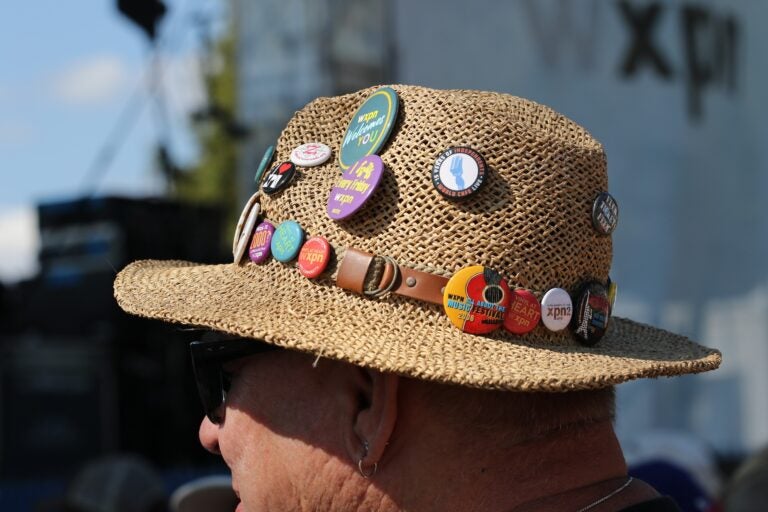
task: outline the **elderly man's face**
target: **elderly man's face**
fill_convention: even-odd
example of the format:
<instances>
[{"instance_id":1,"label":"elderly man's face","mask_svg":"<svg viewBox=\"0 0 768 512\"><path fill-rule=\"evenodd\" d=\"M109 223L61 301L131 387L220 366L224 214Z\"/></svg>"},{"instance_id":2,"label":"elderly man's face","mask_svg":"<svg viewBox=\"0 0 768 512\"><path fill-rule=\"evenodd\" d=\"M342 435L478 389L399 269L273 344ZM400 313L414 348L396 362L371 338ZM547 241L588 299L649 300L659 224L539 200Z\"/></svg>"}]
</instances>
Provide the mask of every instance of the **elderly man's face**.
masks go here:
<instances>
[{"instance_id":1,"label":"elderly man's face","mask_svg":"<svg viewBox=\"0 0 768 512\"><path fill-rule=\"evenodd\" d=\"M343 416L338 397L333 391L334 383L333 372L324 371L323 361L318 369L311 368L312 359L305 355L289 351L277 351L245 358L226 364L223 368L231 374L231 385L222 414L223 420L218 426L204 418L200 428L200 440L204 447L214 453L220 453L232 472L233 486L242 501L238 511L285 510L301 510L300 501L318 504L330 503L349 471L349 464L344 464L342 426Z\"/></svg>"}]
</instances>

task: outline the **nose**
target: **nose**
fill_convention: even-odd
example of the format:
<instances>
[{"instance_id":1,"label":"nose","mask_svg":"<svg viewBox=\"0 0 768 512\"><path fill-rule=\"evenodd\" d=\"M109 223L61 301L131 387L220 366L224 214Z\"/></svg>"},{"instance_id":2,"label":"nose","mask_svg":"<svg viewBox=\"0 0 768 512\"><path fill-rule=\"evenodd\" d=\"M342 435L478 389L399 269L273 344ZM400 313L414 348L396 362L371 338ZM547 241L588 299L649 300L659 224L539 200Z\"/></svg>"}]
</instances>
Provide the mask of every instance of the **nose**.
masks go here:
<instances>
[{"instance_id":1,"label":"nose","mask_svg":"<svg viewBox=\"0 0 768 512\"><path fill-rule=\"evenodd\" d=\"M211 422L206 415L202 421L199 430L199 439L202 446L208 451L217 455L221 455L218 442L219 426Z\"/></svg>"}]
</instances>

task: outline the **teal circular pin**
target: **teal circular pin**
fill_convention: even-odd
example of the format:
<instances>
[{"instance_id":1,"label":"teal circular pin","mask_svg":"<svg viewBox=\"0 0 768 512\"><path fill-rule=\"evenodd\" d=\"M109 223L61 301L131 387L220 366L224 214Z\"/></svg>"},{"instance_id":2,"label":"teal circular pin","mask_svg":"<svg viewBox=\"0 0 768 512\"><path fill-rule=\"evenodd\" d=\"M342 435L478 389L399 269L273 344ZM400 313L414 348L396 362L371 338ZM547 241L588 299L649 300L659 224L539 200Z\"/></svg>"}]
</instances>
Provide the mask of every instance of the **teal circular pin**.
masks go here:
<instances>
[{"instance_id":1,"label":"teal circular pin","mask_svg":"<svg viewBox=\"0 0 768 512\"><path fill-rule=\"evenodd\" d=\"M277 260L285 263L291 261L297 257L304 240L304 231L297 222L290 220L281 223L276 229L272 237L270 248L273 256Z\"/></svg>"},{"instance_id":2,"label":"teal circular pin","mask_svg":"<svg viewBox=\"0 0 768 512\"><path fill-rule=\"evenodd\" d=\"M257 169L254 180L257 186L259 185L262 177L266 169L271 162L274 154L275 149L274 145L270 145L266 150Z\"/></svg>"},{"instance_id":3,"label":"teal circular pin","mask_svg":"<svg viewBox=\"0 0 768 512\"><path fill-rule=\"evenodd\" d=\"M362 158L377 153L388 139L396 120L399 103L397 94L391 87L382 87L369 96L353 115L342 141L339 153L339 166L345 170Z\"/></svg>"}]
</instances>

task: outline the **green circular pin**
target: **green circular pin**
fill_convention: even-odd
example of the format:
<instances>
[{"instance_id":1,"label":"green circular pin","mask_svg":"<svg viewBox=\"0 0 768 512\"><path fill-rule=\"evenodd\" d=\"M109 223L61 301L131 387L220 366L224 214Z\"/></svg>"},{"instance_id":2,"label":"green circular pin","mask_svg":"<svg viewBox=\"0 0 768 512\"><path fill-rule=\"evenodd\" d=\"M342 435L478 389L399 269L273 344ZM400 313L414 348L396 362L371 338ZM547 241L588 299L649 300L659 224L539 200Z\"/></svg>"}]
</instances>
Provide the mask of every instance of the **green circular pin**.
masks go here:
<instances>
[{"instance_id":1,"label":"green circular pin","mask_svg":"<svg viewBox=\"0 0 768 512\"><path fill-rule=\"evenodd\" d=\"M259 185L264 172L272 160L274 153L275 149L274 145L270 145L266 150L256 171L254 180L257 186Z\"/></svg>"},{"instance_id":2,"label":"green circular pin","mask_svg":"<svg viewBox=\"0 0 768 512\"><path fill-rule=\"evenodd\" d=\"M391 87L382 87L369 96L353 115L342 141L339 153L339 166L345 170L362 158L377 153L388 139L396 120L399 103L397 94Z\"/></svg>"}]
</instances>

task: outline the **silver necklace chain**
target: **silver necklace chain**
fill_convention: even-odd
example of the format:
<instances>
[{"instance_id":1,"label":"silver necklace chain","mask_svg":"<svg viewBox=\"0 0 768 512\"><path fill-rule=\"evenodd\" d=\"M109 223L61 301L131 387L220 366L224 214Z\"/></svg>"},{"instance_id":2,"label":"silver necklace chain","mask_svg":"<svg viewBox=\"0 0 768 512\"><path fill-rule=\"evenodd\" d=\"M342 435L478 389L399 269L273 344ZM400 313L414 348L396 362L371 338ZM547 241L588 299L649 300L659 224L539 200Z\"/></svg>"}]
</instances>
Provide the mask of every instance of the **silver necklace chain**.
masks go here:
<instances>
[{"instance_id":1,"label":"silver necklace chain","mask_svg":"<svg viewBox=\"0 0 768 512\"><path fill-rule=\"evenodd\" d=\"M629 477L629 479L620 487L609 494L586 506L578 510L577 512L584 512L589 510L604 502L625 490L633 481L633 477Z\"/></svg>"}]
</instances>

